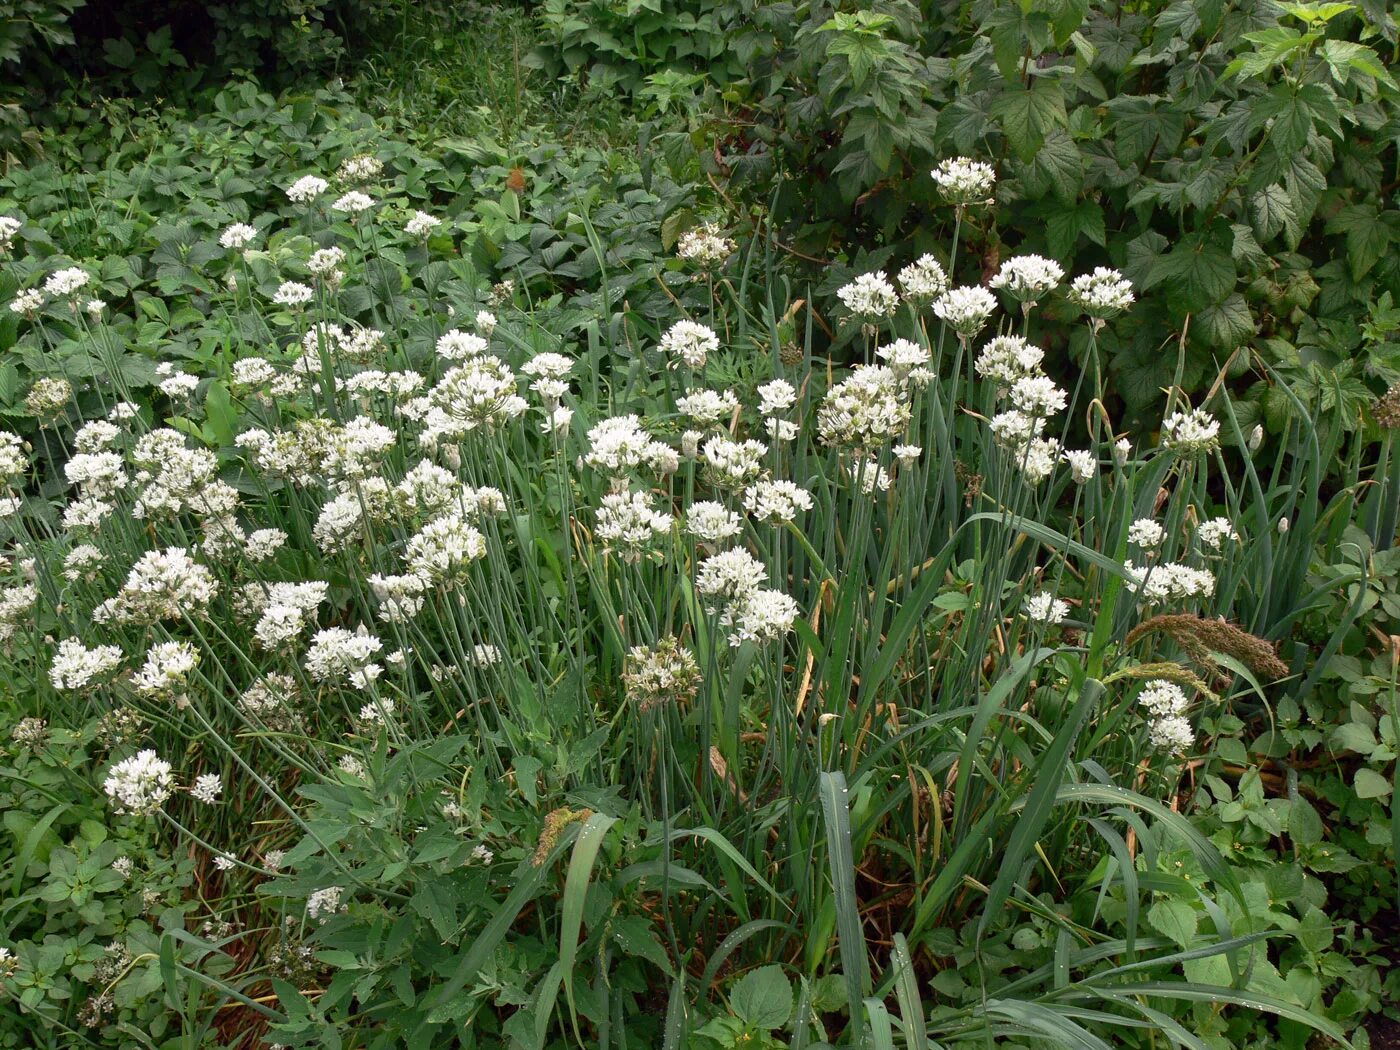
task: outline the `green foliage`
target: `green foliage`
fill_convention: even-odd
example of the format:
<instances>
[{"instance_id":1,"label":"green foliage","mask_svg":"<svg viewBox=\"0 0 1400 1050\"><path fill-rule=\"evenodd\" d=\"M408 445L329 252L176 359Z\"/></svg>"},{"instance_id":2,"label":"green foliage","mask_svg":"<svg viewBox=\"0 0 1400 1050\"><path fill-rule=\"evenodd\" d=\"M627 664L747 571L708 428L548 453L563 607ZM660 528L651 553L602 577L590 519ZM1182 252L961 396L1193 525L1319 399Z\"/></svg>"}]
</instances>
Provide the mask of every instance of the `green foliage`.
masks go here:
<instances>
[{"instance_id":1,"label":"green foliage","mask_svg":"<svg viewBox=\"0 0 1400 1050\"><path fill-rule=\"evenodd\" d=\"M530 53L527 62L553 76L582 75L590 90L605 94L616 90L637 93L657 74L688 72L703 74L719 85L742 73L741 58L730 51L725 37L742 14L743 4L729 0L548 0L537 11L547 39Z\"/></svg>"},{"instance_id":2,"label":"green foliage","mask_svg":"<svg viewBox=\"0 0 1400 1050\"><path fill-rule=\"evenodd\" d=\"M1013 252L1038 252L1067 262L1071 273L1113 264L1152 295L1152 306L1103 336L1115 394L1126 418L1136 421L1172 381L1190 391L1202 390L1226 361L1240 390L1250 374L1313 354L1319 325L1354 347L1371 302L1400 293L1392 246L1400 224L1381 191L1397 161L1389 128L1396 118L1397 85L1376 45L1395 40L1395 22L1380 8L1317 4L1164 4L1145 9L1045 0L937 5L931 12L905 0L882 0L856 14L834 4L745 3L730 16L729 52L744 69L721 90L733 123L715 125L719 174L772 212L795 256L836 264L821 288L829 295L848 273L905 261L947 243L950 231L926 174L938 159L959 153L995 162L1000 175L995 223L968 213L961 281L972 281ZM1266 383L1252 394L1276 432L1285 400L1270 399ZM1055 353L1079 356L1068 330L1051 328L1043 340ZM1322 406L1350 418L1345 405ZM651 67L634 58L637 76Z\"/></svg>"}]
</instances>

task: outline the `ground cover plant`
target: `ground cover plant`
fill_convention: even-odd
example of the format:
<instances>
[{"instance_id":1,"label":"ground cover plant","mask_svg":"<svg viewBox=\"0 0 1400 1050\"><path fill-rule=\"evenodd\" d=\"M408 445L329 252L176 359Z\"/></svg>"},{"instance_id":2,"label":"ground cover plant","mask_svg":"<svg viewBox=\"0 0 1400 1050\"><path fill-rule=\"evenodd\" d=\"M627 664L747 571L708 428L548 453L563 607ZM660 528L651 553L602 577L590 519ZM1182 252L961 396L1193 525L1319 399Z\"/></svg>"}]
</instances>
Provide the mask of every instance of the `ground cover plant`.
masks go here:
<instances>
[{"instance_id":1,"label":"ground cover plant","mask_svg":"<svg viewBox=\"0 0 1400 1050\"><path fill-rule=\"evenodd\" d=\"M803 221L834 228L818 182L721 171L734 111L692 92L727 68L727 107L749 90L720 27L753 5L694 5L681 14L559 1L539 13L545 34L588 30L552 68L548 45L527 62L524 15L489 7L460 40L430 8L338 85L270 92L245 78L157 113L118 92L68 91L43 101L53 134L20 142L0 185L0 473L4 473L0 720L0 1046L1299 1047L1386 1045L1382 1016L1395 1000L1395 679L1396 394L1386 393L1390 300L1365 304L1363 381L1320 365L1309 380L1258 343L1203 358L1189 322L1172 327L1174 285L1124 261L1125 229L1086 257L1024 230L1025 162L983 138L978 158L936 153L906 174L909 218L814 256ZM813 42L889 48L888 16L804 10L781 25ZM1152 389L1124 392L1122 347L1149 329L1161 340ZM1352 24L1340 6L1284 12L1329 28L1298 46L1296 73ZM592 103L569 124L568 68L637 100ZM1243 361L1267 388L1270 413L1239 378Z\"/></svg>"}]
</instances>

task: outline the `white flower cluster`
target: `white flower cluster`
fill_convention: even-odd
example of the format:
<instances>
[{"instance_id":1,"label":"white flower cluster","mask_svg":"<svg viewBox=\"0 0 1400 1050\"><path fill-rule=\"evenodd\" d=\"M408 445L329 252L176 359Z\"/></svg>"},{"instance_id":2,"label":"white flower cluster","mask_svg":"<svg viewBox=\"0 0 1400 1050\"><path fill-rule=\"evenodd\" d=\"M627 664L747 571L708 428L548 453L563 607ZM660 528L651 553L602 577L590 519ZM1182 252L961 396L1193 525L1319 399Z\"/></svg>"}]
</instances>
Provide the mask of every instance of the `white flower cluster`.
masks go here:
<instances>
[{"instance_id":1,"label":"white flower cluster","mask_svg":"<svg viewBox=\"0 0 1400 1050\"><path fill-rule=\"evenodd\" d=\"M995 297L987 289L980 286L953 287L933 302L933 313L948 325L960 338L968 339L978 334L984 327L997 305Z\"/></svg>"},{"instance_id":2,"label":"white flower cluster","mask_svg":"<svg viewBox=\"0 0 1400 1050\"><path fill-rule=\"evenodd\" d=\"M838 298L855 320L868 325L877 324L892 315L898 306L898 295L884 272L862 274L836 291Z\"/></svg>"},{"instance_id":3,"label":"white flower cluster","mask_svg":"<svg viewBox=\"0 0 1400 1050\"><path fill-rule=\"evenodd\" d=\"M717 266L730 256L735 250L735 242L724 234L716 224L705 224L681 235L677 244L677 254L680 259L695 262L707 269Z\"/></svg>"},{"instance_id":4,"label":"white flower cluster","mask_svg":"<svg viewBox=\"0 0 1400 1050\"><path fill-rule=\"evenodd\" d=\"M110 769L102 787L118 813L137 815L149 814L159 810L175 789L171 765L158 757L154 750L147 749L117 763Z\"/></svg>"},{"instance_id":5,"label":"white flower cluster","mask_svg":"<svg viewBox=\"0 0 1400 1050\"><path fill-rule=\"evenodd\" d=\"M1138 704L1149 716L1149 738L1152 746L1173 754L1183 754L1194 742L1195 736L1191 725L1185 714L1189 706L1187 696L1181 688L1173 682L1159 679L1146 682L1138 698Z\"/></svg>"},{"instance_id":6,"label":"white flower cluster","mask_svg":"<svg viewBox=\"0 0 1400 1050\"><path fill-rule=\"evenodd\" d=\"M946 200L953 204L964 205L979 203L988 203L996 180L995 170L990 165L963 157L942 160L930 174Z\"/></svg>"},{"instance_id":7,"label":"white flower cluster","mask_svg":"<svg viewBox=\"0 0 1400 1050\"><path fill-rule=\"evenodd\" d=\"M1171 562L1140 567L1128 561L1123 567L1132 588L1145 603L1163 603L1201 597L1210 597L1215 592L1215 577L1207 570L1193 568L1184 564Z\"/></svg>"},{"instance_id":8,"label":"white flower cluster","mask_svg":"<svg viewBox=\"0 0 1400 1050\"><path fill-rule=\"evenodd\" d=\"M949 279L940 263L930 254L925 254L899 271L898 280L906 301L922 306L932 302L944 294L949 289Z\"/></svg>"},{"instance_id":9,"label":"white flower cluster","mask_svg":"<svg viewBox=\"0 0 1400 1050\"><path fill-rule=\"evenodd\" d=\"M639 492L611 492L603 496L602 503L596 514L596 534L606 552L615 553L625 562L634 564L650 553L656 540L669 531L672 519L670 515L653 508L646 494Z\"/></svg>"},{"instance_id":10,"label":"white flower cluster","mask_svg":"<svg viewBox=\"0 0 1400 1050\"><path fill-rule=\"evenodd\" d=\"M760 645L780 639L790 631L799 611L797 604L791 597L779 591L760 588L767 577L767 569L744 548L736 547L710 556L700 563L696 576L696 588L710 610L719 612L721 625L731 628L729 642L734 648L750 641Z\"/></svg>"},{"instance_id":11,"label":"white flower cluster","mask_svg":"<svg viewBox=\"0 0 1400 1050\"><path fill-rule=\"evenodd\" d=\"M704 368L709 354L714 353L720 348L717 334L708 326L688 320L677 321L659 340L659 350L669 360L672 368L684 366L694 371L698 371Z\"/></svg>"},{"instance_id":12,"label":"white flower cluster","mask_svg":"<svg viewBox=\"0 0 1400 1050\"><path fill-rule=\"evenodd\" d=\"M1220 422L1200 408L1190 408L1173 413L1164 420L1162 428L1162 446L1183 456L1196 456L1205 454L1219 447Z\"/></svg>"},{"instance_id":13,"label":"white flower cluster","mask_svg":"<svg viewBox=\"0 0 1400 1050\"><path fill-rule=\"evenodd\" d=\"M1093 319L1101 321L1127 310L1135 301L1131 283L1116 270L1098 266L1092 273L1076 277L1072 282L1069 297L1070 301L1081 308Z\"/></svg>"},{"instance_id":14,"label":"white flower cluster","mask_svg":"<svg viewBox=\"0 0 1400 1050\"><path fill-rule=\"evenodd\" d=\"M1005 292L1014 300L1026 305L1033 305L1056 288L1064 278L1064 270L1059 264L1039 255L1030 254L1011 258L1002 263L997 274L988 282L991 288Z\"/></svg>"}]
</instances>

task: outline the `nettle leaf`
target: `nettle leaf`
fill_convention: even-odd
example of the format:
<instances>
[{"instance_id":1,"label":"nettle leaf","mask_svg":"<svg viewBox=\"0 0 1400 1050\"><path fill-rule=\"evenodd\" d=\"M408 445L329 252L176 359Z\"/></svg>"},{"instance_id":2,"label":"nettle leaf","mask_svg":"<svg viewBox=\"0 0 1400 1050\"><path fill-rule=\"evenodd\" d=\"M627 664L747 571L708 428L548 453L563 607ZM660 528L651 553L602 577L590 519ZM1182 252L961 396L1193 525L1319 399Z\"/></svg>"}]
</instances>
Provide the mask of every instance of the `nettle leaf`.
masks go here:
<instances>
[{"instance_id":1,"label":"nettle leaf","mask_svg":"<svg viewBox=\"0 0 1400 1050\"><path fill-rule=\"evenodd\" d=\"M1063 92L1058 82L1042 78L1035 81L1029 89L1021 88L1006 91L992 103L992 113L999 121L1012 147L1024 161L1030 161L1045 142L1046 136L1052 128L1066 126L1068 121Z\"/></svg>"},{"instance_id":2,"label":"nettle leaf","mask_svg":"<svg viewBox=\"0 0 1400 1050\"><path fill-rule=\"evenodd\" d=\"M1193 234L1183 239L1167 254L1158 259L1150 273L1148 286L1164 284L1169 304L1180 313L1194 313L1222 300L1233 291L1236 279L1236 268L1228 245L1222 245L1216 238L1203 234Z\"/></svg>"},{"instance_id":3,"label":"nettle leaf","mask_svg":"<svg viewBox=\"0 0 1400 1050\"><path fill-rule=\"evenodd\" d=\"M1159 95L1122 97L1108 100L1106 107L1112 116L1111 130L1113 134L1115 155L1121 164L1129 165L1146 156L1151 152L1155 155L1167 155L1176 152L1184 134L1186 116L1164 104L1169 101Z\"/></svg>"},{"instance_id":4,"label":"nettle leaf","mask_svg":"<svg viewBox=\"0 0 1400 1050\"><path fill-rule=\"evenodd\" d=\"M1249 202L1255 230L1261 240L1267 240L1285 231L1290 248L1295 248L1301 235L1292 201L1284 187L1276 183L1255 194Z\"/></svg>"},{"instance_id":5,"label":"nettle leaf","mask_svg":"<svg viewBox=\"0 0 1400 1050\"><path fill-rule=\"evenodd\" d=\"M1243 296L1235 292L1221 302L1207 307L1196 314L1191 331L1193 335L1200 334L1211 347L1226 351L1232 350L1246 343L1255 333L1255 326L1252 314Z\"/></svg>"},{"instance_id":6,"label":"nettle leaf","mask_svg":"<svg viewBox=\"0 0 1400 1050\"><path fill-rule=\"evenodd\" d=\"M1080 236L1084 236L1099 246L1105 246L1105 227L1103 209L1098 203L1090 200L1082 200L1072 206L1055 206L1045 221L1047 247L1053 257L1064 259L1070 256Z\"/></svg>"},{"instance_id":7,"label":"nettle leaf","mask_svg":"<svg viewBox=\"0 0 1400 1050\"><path fill-rule=\"evenodd\" d=\"M1079 149L1065 131L1057 128L1051 130L1022 177L1027 189L1033 196L1044 196L1048 191L1063 201L1073 201L1078 195L1084 176L1083 161Z\"/></svg>"},{"instance_id":8,"label":"nettle leaf","mask_svg":"<svg viewBox=\"0 0 1400 1050\"><path fill-rule=\"evenodd\" d=\"M1326 230L1332 233L1341 233L1345 235L1348 269L1353 280L1360 280L1385 254L1394 237L1391 227L1381 220L1380 212L1374 204L1367 203L1344 206L1327 221Z\"/></svg>"}]
</instances>

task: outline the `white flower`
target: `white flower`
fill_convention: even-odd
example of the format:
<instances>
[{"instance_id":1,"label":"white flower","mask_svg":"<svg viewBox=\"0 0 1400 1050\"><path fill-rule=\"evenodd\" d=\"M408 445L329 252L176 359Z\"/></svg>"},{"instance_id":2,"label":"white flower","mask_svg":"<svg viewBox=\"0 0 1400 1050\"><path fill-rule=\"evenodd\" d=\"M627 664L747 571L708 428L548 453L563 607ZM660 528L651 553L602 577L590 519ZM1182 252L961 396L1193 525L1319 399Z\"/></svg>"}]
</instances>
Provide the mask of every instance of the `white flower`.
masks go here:
<instances>
[{"instance_id":1,"label":"white flower","mask_svg":"<svg viewBox=\"0 0 1400 1050\"><path fill-rule=\"evenodd\" d=\"M235 223L226 228L221 234L219 242L224 249L241 249L252 243L256 239L258 232L256 228L246 223Z\"/></svg>"},{"instance_id":2,"label":"white flower","mask_svg":"<svg viewBox=\"0 0 1400 1050\"><path fill-rule=\"evenodd\" d=\"M43 305L45 301L43 292L38 289L30 289L17 293L15 299L10 303L9 308L13 313L21 315L31 315L37 312Z\"/></svg>"},{"instance_id":3,"label":"white flower","mask_svg":"<svg viewBox=\"0 0 1400 1050\"><path fill-rule=\"evenodd\" d=\"M1200 524L1197 533L1200 542L1205 546L1213 550L1219 550L1225 541L1239 542L1240 537L1228 519L1221 517L1216 517Z\"/></svg>"},{"instance_id":4,"label":"white flower","mask_svg":"<svg viewBox=\"0 0 1400 1050\"><path fill-rule=\"evenodd\" d=\"M745 489L743 500L745 508L756 520L780 524L793 521L800 511L810 510L814 504L811 494L789 480L762 480Z\"/></svg>"},{"instance_id":5,"label":"white flower","mask_svg":"<svg viewBox=\"0 0 1400 1050\"><path fill-rule=\"evenodd\" d=\"M436 351L439 356L449 361L460 361L479 356L487 351L488 345L481 336L456 329L451 329L442 335L436 342Z\"/></svg>"},{"instance_id":6,"label":"white flower","mask_svg":"<svg viewBox=\"0 0 1400 1050\"><path fill-rule=\"evenodd\" d=\"M1068 297L1070 302L1078 306L1093 318L1101 321L1125 310L1134 303L1134 297L1131 284L1119 271L1100 266L1090 274L1078 276L1073 280Z\"/></svg>"},{"instance_id":7,"label":"white flower","mask_svg":"<svg viewBox=\"0 0 1400 1050\"><path fill-rule=\"evenodd\" d=\"M1159 717L1184 714L1188 706L1187 696L1180 686L1167 680L1156 679L1146 682L1138 698L1138 704L1154 716Z\"/></svg>"},{"instance_id":8,"label":"white flower","mask_svg":"<svg viewBox=\"0 0 1400 1050\"><path fill-rule=\"evenodd\" d=\"M859 276L836 291L838 298L855 319L866 324L877 323L893 314L898 305L898 296L885 273L878 271Z\"/></svg>"},{"instance_id":9,"label":"white flower","mask_svg":"<svg viewBox=\"0 0 1400 1050\"><path fill-rule=\"evenodd\" d=\"M722 605L746 598L758 589L767 578L767 569L744 548L736 547L709 556L702 561L696 573L696 589L701 596L708 599L707 605L714 612Z\"/></svg>"},{"instance_id":10,"label":"white flower","mask_svg":"<svg viewBox=\"0 0 1400 1050\"><path fill-rule=\"evenodd\" d=\"M760 645L780 639L791 630L800 610L795 600L788 595L775 590L756 590L731 606L721 617L721 624L733 627L728 643L734 647L750 641Z\"/></svg>"},{"instance_id":11,"label":"white flower","mask_svg":"<svg viewBox=\"0 0 1400 1050\"><path fill-rule=\"evenodd\" d=\"M1005 291L1014 299L1023 303L1034 304L1055 288L1064 279L1064 269L1057 263L1039 255L1030 254L1007 259L988 283L991 288Z\"/></svg>"},{"instance_id":12,"label":"white flower","mask_svg":"<svg viewBox=\"0 0 1400 1050\"><path fill-rule=\"evenodd\" d=\"M963 205L987 201L997 178L993 166L965 157L942 160L930 174L947 201Z\"/></svg>"},{"instance_id":13,"label":"white flower","mask_svg":"<svg viewBox=\"0 0 1400 1050\"><path fill-rule=\"evenodd\" d=\"M884 360L897 377L902 379L915 369L925 367L929 362L929 354L926 348L911 340L899 338L877 349L876 356Z\"/></svg>"},{"instance_id":14,"label":"white flower","mask_svg":"<svg viewBox=\"0 0 1400 1050\"><path fill-rule=\"evenodd\" d=\"M670 367L677 368L683 365L696 372L703 368L709 354L719 350L718 335L708 326L687 320L683 320L675 323L661 338L658 345L660 350L670 361Z\"/></svg>"},{"instance_id":15,"label":"white flower","mask_svg":"<svg viewBox=\"0 0 1400 1050\"><path fill-rule=\"evenodd\" d=\"M1167 716L1153 721L1149 726L1149 740L1153 746L1170 753L1179 755L1185 753L1195 741L1194 732L1189 721L1184 716Z\"/></svg>"},{"instance_id":16,"label":"white flower","mask_svg":"<svg viewBox=\"0 0 1400 1050\"><path fill-rule=\"evenodd\" d=\"M60 642L50 668L50 679L55 689L62 691L80 691L91 687L119 667L125 657L120 647L108 645L87 649L78 638L74 637Z\"/></svg>"},{"instance_id":17,"label":"white flower","mask_svg":"<svg viewBox=\"0 0 1400 1050\"><path fill-rule=\"evenodd\" d=\"M1114 443L1113 450L1113 457L1116 464L1120 467L1125 466L1129 459L1132 451L1131 442L1125 438L1121 438Z\"/></svg>"},{"instance_id":18,"label":"white flower","mask_svg":"<svg viewBox=\"0 0 1400 1050\"><path fill-rule=\"evenodd\" d=\"M265 561L272 556L287 543L288 536L283 530L274 528L256 530L248 535L245 542L245 554L251 561L258 562Z\"/></svg>"},{"instance_id":19,"label":"white flower","mask_svg":"<svg viewBox=\"0 0 1400 1050\"><path fill-rule=\"evenodd\" d=\"M699 389L676 400L677 410L703 425L714 425L721 417L731 414L739 408L739 400L731 389L720 392L707 389Z\"/></svg>"},{"instance_id":20,"label":"white flower","mask_svg":"<svg viewBox=\"0 0 1400 1050\"><path fill-rule=\"evenodd\" d=\"M1098 467L1098 461L1091 451L1083 450L1067 450L1062 453L1062 457L1070 467L1072 479L1076 484L1086 484L1095 477Z\"/></svg>"},{"instance_id":21,"label":"white flower","mask_svg":"<svg viewBox=\"0 0 1400 1050\"><path fill-rule=\"evenodd\" d=\"M378 616L388 623L409 623L424 607L424 592L428 584L423 578L413 575L393 575L371 574L368 581L379 605Z\"/></svg>"},{"instance_id":22,"label":"white flower","mask_svg":"<svg viewBox=\"0 0 1400 1050\"><path fill-rule=\"evenodd\" d=\"M350 157L343 161L337 172L337 178L342 182L352 183L369 181L378 177L383 172L383 163L374 154L362 153Z\"/></svg>"},{"instance_id":23,"label":"white flower","mask_svg":"<svg viewBox=\"0 0 1400 1050\"><path fill-rule=\"evenodd\" d=\"M1130 562L1124 565L1130 586L1144 602L1152 603L1178 600L1196 597L1208 597L1214 594L1215 578L1209 571L1195 569L1180 563L1167 563L1139 567Z\"/></svg>"},{"instance_id":24,"label":"white flower","mask_svg":"<svg viewBox=\"0 0 1400 1050\"><path fill-rule=\"evenodd\" d=\"M361 706L356 720L363 728L376 727L381 727L393 721L396 707L395 702L387 697L368 702Z\"/></svg>"},{"instance_id":25,"label":"white flower","mask_svg":"<svg viewBox=\"0 0 1400 1050\"><path fill-rule=\"evenodd\" d=\"M760 399L759 412L765 416L776 416L785 412L796 403L797 392L792 384L782 379L775 379L757 387L757 391Z\"/></svg>"},{"instance_id":26,"label":"white flower","mask_svg":"<svg viewBox=\"0 0 1400 1050\"><path fill-rule=\"evenodd\" d=\"M334 246L315 250L308 259L307 268L312 275L324 279L330 284L338 284L343 275L339 268L346 258L345 252L339 247Z\"/></svg>"},{"instance_id":27,"label":"white flower","mask_svg":"<svg viewBox=\"0 0 1400 1050\"><path fill-rule=\"evenodd\" d=\"M1183 412L1175 412L1163 422L1161 442L1163 447L1186 456L1201 455L1219 447L1220 422L1200 408L1193 408Z\"/></svg>"},{"instance_id":28,"label":"white flower","mask_svg":"<svg viewBox=\"0 0 1400 1050\"><path fill-rule=\"evenodd\" d=\"M1044 418L1062 411L1066 407L1067 399L1066 392L1055 384L1049 377L1042 375L1023 376L1014 382L1011 388L1011 399L1016 408L1027 415L1039 418Z\"/></svg>"},{"instance_id":29,"label":"white flower","mask_svg":"<svg viewBox=\"0 0 1400 1050\"><path fill-rule=\"evenodd\" d=\"M0 252L9 250L16 235L22 227L21 221L9 216L0 216Z\"/></svg>"},{"instance_id":30,"label":"white flower","mask_svg":"<svg viewBox=\"0 0 1400 1050\"><path fill-rule=\"evenodd\" d=\"M829 445L847 445L869 449L901 436L909 420L910 409L898 378L892 369L882 366L856 366L848 378L830 389L825 396L817 414L818 434L823 443Z\"/></svg>"},{"instance_id":31,"label":"white flower","mask_svg":"<svg viewBox=\"0 0 1400 1050\"><path fill-rule=\"evenodd\" d=\"M1161 524L1150 518L1143 518L1134 521L1130 526L1128 532L1128 542L1146 550L1154 550L1162 545L1166 538L1166 532Z\"/></svg>"},{"instance_id":32,"label":"white flower","mask_svg":"<svg viewBox=\"0 0 1400 1050\"><path fill-rule=\"evenodd\" d=\"M683 260L694 261L707 268L722 262L735 250L735 242L723 234L717 225L708 223L681 235L677 244L677 256Z\"/></svg>"},{"instance_id":33,"label":"white flower","mask_svg":"<svg viewBox=\"0 0 1400 1050\"><path fill-rule=\"evenodd\" d=\"M349 683L363 689L376 675L377 666L371 662L382 646L380 639L369 633L362 626L353 632L345 628L335 627L322 630L313 636L305 658L306 671L314 681L336 684Z\"/></svg>"},{"instance_id":34,"label":"white flower","mask_svg":"<svg viewBox=\"0 0 1400 1050\"><path fill-rule=\"evenodd\" d=\"M92 280L90 275L82 269L77 267L71 267L56 271L45 282L44 289L49 295L57 297L75 295Z\"/></svg>"},{"instance_id":35,"label":"white flower","mask_svg":"<svg viewBox=\"0 0 1400 1050\"><path fill-rule=\"evenodd\" d=\"M96 320L100 318L107 306L106 301L96 298L88 300L84 305L84 309L92 319Z\"/></svg>"},{"instance_id":36,"label":"white flower","mask_svg":"<svg viewBox=\"0 0 1400 1050\"><path fill-rule=\"evenodd\" d=\"M342 901L344 891L342 887L334 886L316 890L310 894L307 900L306 910L308 918L323 923L335 914L345 910L345 906Z\"/></svg>"},{"instance_id":37,"label":"white flower","mask_svg":"<svg viewBox=\"0 0 1400 1050\"><path fill-rule=\"evenodd\" d=\"M182 694L189 675L199 664L199 654L190 643L179 641L158 642L150 648L142 668L132 678L133 688L141 695L158 699L168 699L175 698Z\"/></svg>"},{"instance_id":38,"label":"white flower","mask_svg":"<svg viewBox=\"0 0 1400 1050\"><path fill-rule=\"evenodd\" d=\"M210 773L198 776L189 790L191 797L200 802L209 805L216 804L223 791L223 785L221 777L217 774Z\"/></svg>"},{"instance_id":39,"label":"white flower","mask_svg":"<svg viewBox=\"0 0 1400 1050\"><path fill-rule=\"evenodd\" d=\"M735 488L741 487L757 476L762 467L762 458L767 451L766 446L756 440L734 441L722 435L715 435L706 440L701 449L704 464L719 484Z\"/></svg>"},{"instance_id":40,"label":"white flower","mask_svg":"<svg viewBox=\"0 0 1400 1050\"><path fill-rule=\"evenodd\" d=\"M473 322L479 334L484 338L489 339L498 325L498 317L490 311L484 309L478 311Z\"/></svg>"},{"instance_id":41,"label":"white flower","mask_svg":"<svg viewBox=\"0 0 1400 1050\"><path fill-rule=\"evenodd\" d=\"M374 200L368 195L359 191L350 191L338 198L332 205L333 210L356 215L374 206Z\"/></svg>"},{"instance_id":42,"label":"white flower","mask_svg":"<svg viewBox=\"0 0 1400 1050\"><path fill-rule=\"evenodd\" d=\"M435 583L450 580L461 575L468 565L487 556L485 536L469 523L463 515L454 512L435 519L427 524L407 542L404 559L408 572Z\"/></svg>"},{"instance_id":43,"label":"white flower","mask_svg":"<svg viewBox=\"0 0 1400 1050\"><path fill-rule=\"evenodd\" d=\"M314 175L307 175L300 178L287 189L286 193L291 202L305 204L314 200L327 190L329 184L326 180Z\"/></svg>"},{"instance_id":44,"label":"white flower","mask_svg":"<svg viewBox=\"0 0 1400 1050\"><path fill-rule=\"evenodd\" d=\"M931 254L926 254L899 271L898 279L906 301L920 305L930 303L948 290L949 280L941 265Z\"/></svg>"},{"instance_id":45,"label":"white flower","mask_svg":"<svg viewBox=\"0 0 1400 1050\"><path fill-rule=\"evenodd\" d=\"M1039 592L1026 598L1024 607L1027 618L1035 622L1053 625L1061 623L1069 613L1069 604L1047 592Z\"/></svg>"},{"instance_id":46,"label":"white flower","mask_svg":"<svg viewBox=\"0 0 1400 1050\"><path fill-rule=\"evenodd\" d=\"M488 643L479 643L474 645L471 654L471 661L474 666L481 668L495 666L501 663L503 656L501 649L496 645Z\"/></svg>"},{"instance_id":47,"label":"white flower","mask_svg":"<svg viewBox=\"0 0 1400 1050\"><path fill-rule=\"evenodd\" d=\"M130 857L123 855L114 859L111 864L112 869L124 879L129 879L134 869L134 864Z\"/></svg>"},{"instance_id":48,"label":"white flower","mask_svg":"<svg viewBox=\"0 0 1400 1050\"><path fill-rule=\"evenodd\" d=\"M700 501L692 504L686 512L686 531L701 541L710 544L718 544L741 535L743 526L741 517L719 503L712 501Z\"/></svg>"},{"instance_id":49,"label":"white flower","mask_svg":"<svg viewBox=\"0 0 1400 1050\"><path fill-rule=\"evenodd\" d=\"M624 562L635 563L650 551L657 538L670 530L671 515L653 509L646 494L639 492L613 492L604 495L596 516L596 535L602 542L604 552L618 553Z\"/></svg>"},{"instance_id":50,"label":"white flower","mask_svg":"<svg viewBox=\"0 0 1400 1050\"><path fill-rule=\"evenodd\" d=\"M302 283L291 281L285 281L279 287L274 296L275 304L298 308L312 301L314 297L314 289Z\"/></svg>"},{"instance_id":51,"label":"white flower","mask_svg":"<svg viewBox=\"0 0 1400 1050\"><path fill-rule=\"evenodd\" d=\"M141 815L152 813L159 809L175 790L171 765L158 757L154 750L148 749L113 765L104 781L103 789L118 813Z\"/></svg>"},{"instance_id":52,"label":"white flower","mask_svg":"<svg viewBox=\"0 0 1400 1050\"><path fill-rule=\"evenodd\" d=\"M92 544L79 544L71 549L65 557L63 575L67 580L74 581L85 579L96 579L97 571L103 563L104 557L100 549Z\"/></svg>"},{"instance_id":53,"label":"white flower","mask_svg":"<svg viewBox=\"0 0 1400 1050\"><path fill-rule=\"evenodd\" d=\"M421 237L426 237L441 224L441 220L421 210L415 210L412 217L405 225L405 232L412 236Z\"/></svg>"},{"instance_id":54,"label":"white flower","mask_svg":"<svg viewBox=\"0 0 1400 1050\"><path fill-rule=\"evenodd\" d=\"M165 395L173 400L177 400L190 397L197 388L200 381L198 377L182 372L177 372L160 383L159 388Z\"/></svg>"},{"instance_id":55,"label":"white flower","mask_svg":"<svg viewBox=\"0 0 1400 1050\"><path fill-rule=\"evenodd\" d=\"M641 426L637 415L607 417L589 430L587 438L591 450L582 458L586 465L603 471L614 477L620 477L639 466L651 462L653 439Z\"/></svg>"},{"instance_id":56,"label":"white flower","mask_svg":"<svg viewBox=\"0 0 1400 1050\"><path fill-rule=\"evenodd\" d=\"M961 338L970 338L980 332L996 307L996 300L991 292L981 286L964 286L951 289L933 303L934 314L950 326Z\"/></svg>"},{"instance_id":57,"label":"white flower","mask_svg":"<svg viewBox=\"0 0 1400 1050\"><path fill-rule=\"evenodd\" d=\"M909 466L916 462L922 454L922 447L910 444L900 444L892 447L891 452L895 460L902 466Z\"/></svg>"},{"instance_id":58,"label":"white flower","mask_svg":"<svg viewBox=\"0 0 1400 1050\"><path fill-rule=\"evenodd\" d=\"M213 858L213 864L216 869L220 871L227 871L233 869L236 865L236 860L232 855L225 853L216 853Z\"/></svg>"}]
</instances>

